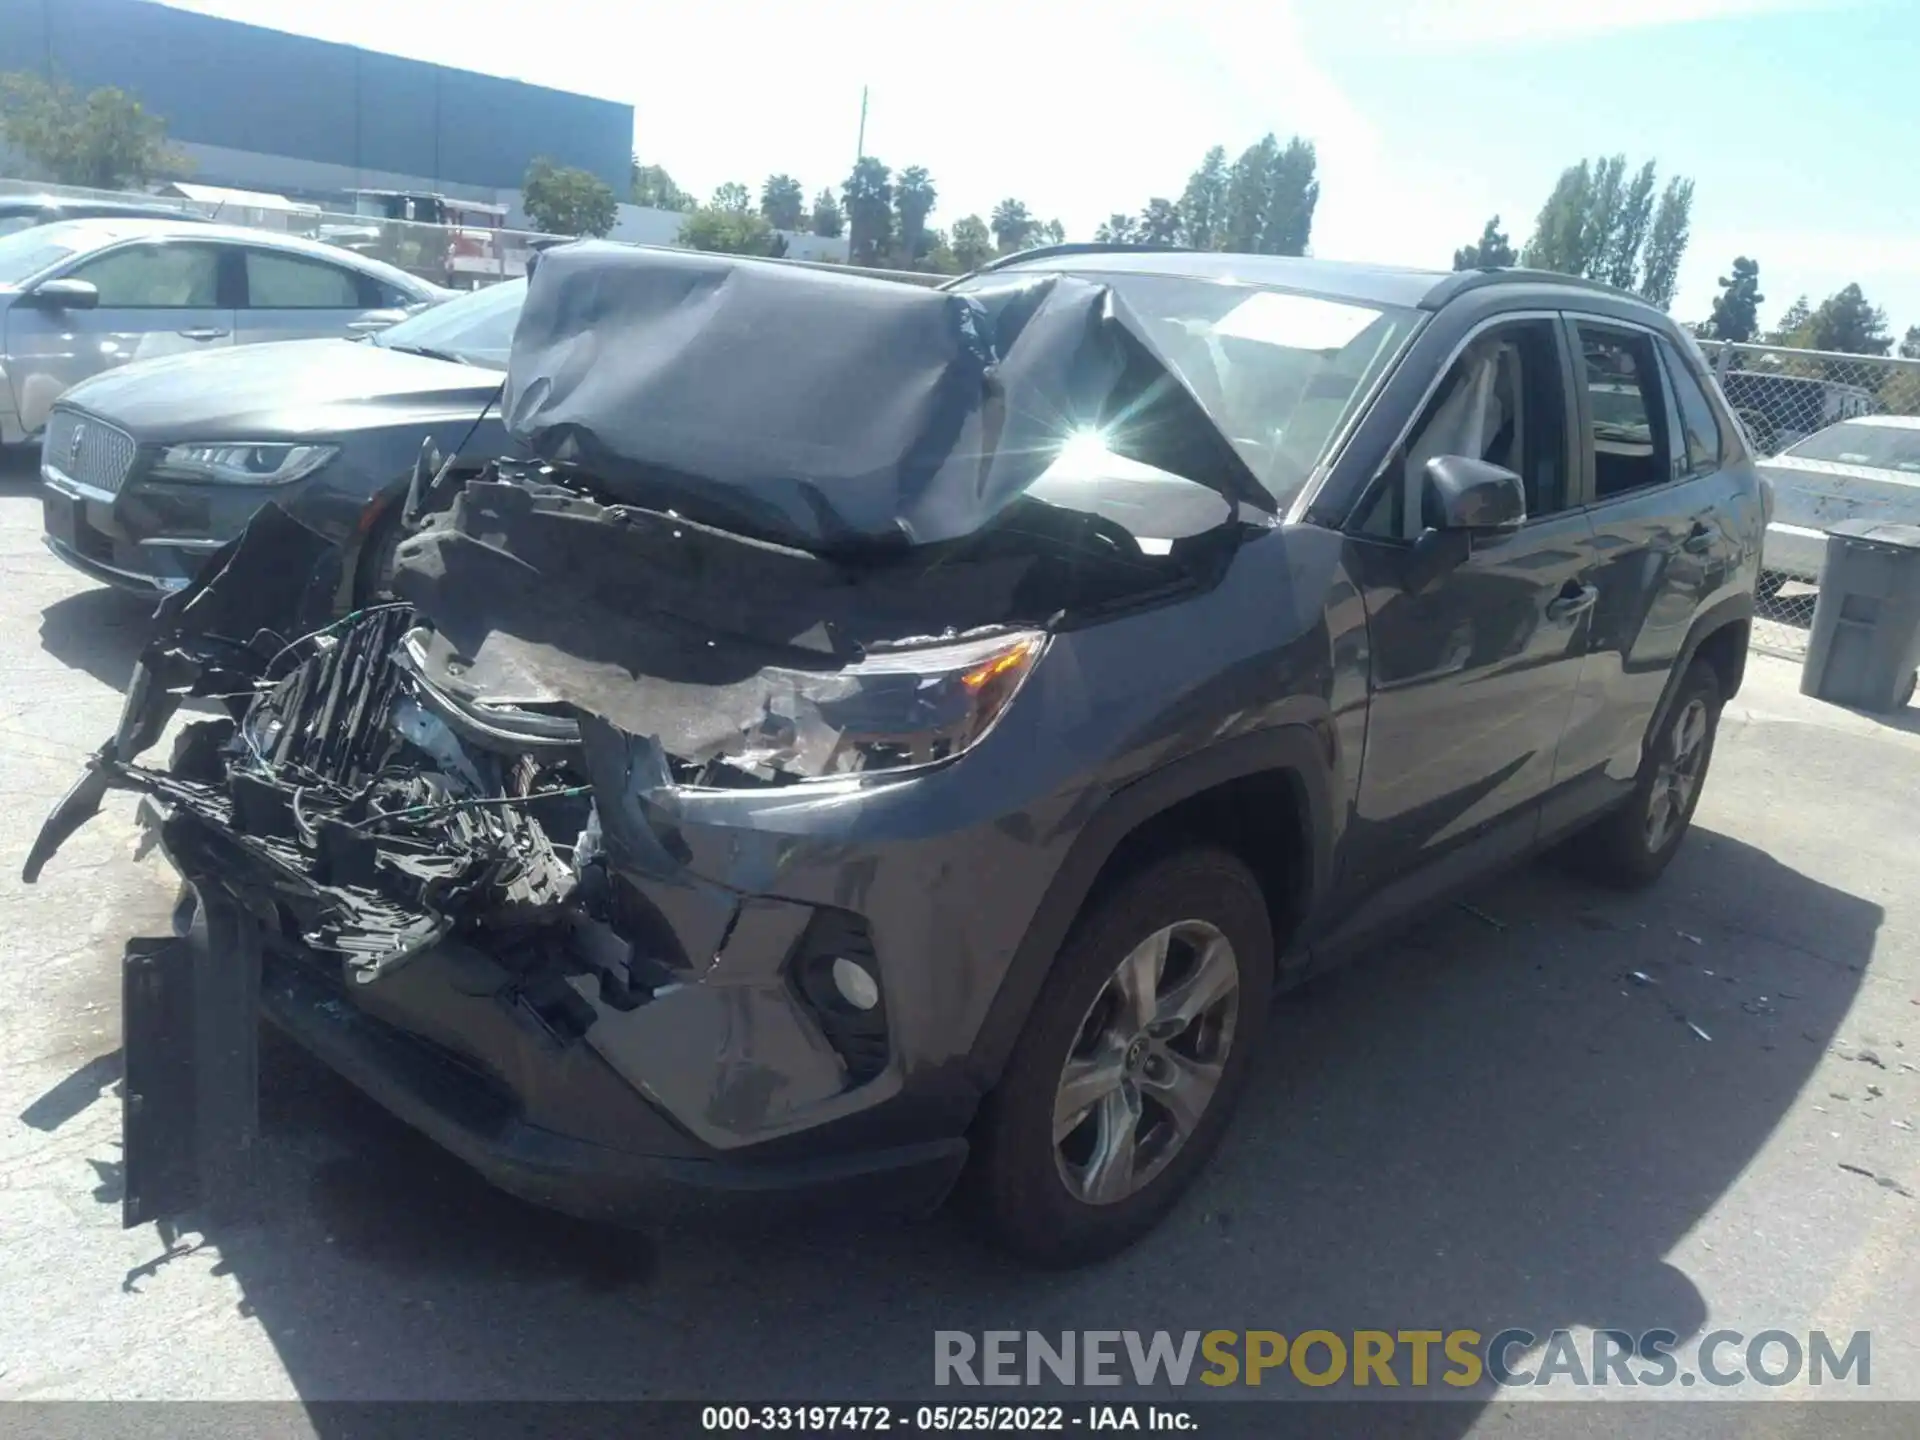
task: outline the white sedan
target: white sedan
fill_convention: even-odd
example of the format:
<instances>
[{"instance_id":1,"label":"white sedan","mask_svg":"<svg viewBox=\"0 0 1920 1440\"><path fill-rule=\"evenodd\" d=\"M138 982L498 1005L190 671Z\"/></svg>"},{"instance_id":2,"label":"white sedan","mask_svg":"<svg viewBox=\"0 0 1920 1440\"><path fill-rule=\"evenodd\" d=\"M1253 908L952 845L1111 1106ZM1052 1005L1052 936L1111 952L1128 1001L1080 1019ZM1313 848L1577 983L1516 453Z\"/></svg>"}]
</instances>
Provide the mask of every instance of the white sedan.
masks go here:
<instances>
[{"instance_id":1,"label":"white sedan","mask_svg":"<svg viewBox=\"0 0 1920 1440\"><path fill-rule=\"evenodd\" d=\"M1871 415L1846 420L1810 435L1758 467L1775 490L1773 518L1766 530L1760 593L1769 597L1790 579L1817 585L1826 548L1826 532L1839 522L1858 518L1920 525L1920 416Z\"/></svg>"}]
</instances>

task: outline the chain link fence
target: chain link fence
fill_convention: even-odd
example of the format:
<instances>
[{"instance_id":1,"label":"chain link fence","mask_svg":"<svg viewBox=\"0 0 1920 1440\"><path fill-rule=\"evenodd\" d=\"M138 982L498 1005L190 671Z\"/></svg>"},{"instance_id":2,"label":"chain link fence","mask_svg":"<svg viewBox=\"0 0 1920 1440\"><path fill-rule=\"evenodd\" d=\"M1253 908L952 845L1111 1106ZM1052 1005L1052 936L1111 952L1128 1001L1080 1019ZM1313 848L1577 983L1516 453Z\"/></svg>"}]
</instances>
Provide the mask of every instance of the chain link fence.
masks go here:
<instances>
[{"instance_id":1,"label":"chain link fence","mask_svg":"<svg viewBox=\"0 0 1920 1440\"><path fill-rule=\"evenodd\" d=\"M1883 518L1920 524L1920 361L1754 344L1703 341L1699 343L1775 489L1775 513L1766 540L1759 609L1752 640L1754 648L1796 659L1804 657L1818 589L1827 528L1845 519Z\"/></svg>"}]
</instances>

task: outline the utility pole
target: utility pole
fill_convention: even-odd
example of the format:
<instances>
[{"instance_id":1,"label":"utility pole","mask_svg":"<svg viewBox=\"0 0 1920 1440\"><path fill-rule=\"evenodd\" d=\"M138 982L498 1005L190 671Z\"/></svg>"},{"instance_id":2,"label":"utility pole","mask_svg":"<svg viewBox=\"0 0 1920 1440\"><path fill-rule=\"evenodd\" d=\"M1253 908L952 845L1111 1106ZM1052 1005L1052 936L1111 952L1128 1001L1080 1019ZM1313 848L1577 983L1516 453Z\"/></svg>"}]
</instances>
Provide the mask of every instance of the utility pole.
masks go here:
<instances>
[{"instance_id":1,"label":"utility pole","mask_svg":"<svg viewBox=\"0 0 1920 1440\"><path fill-rule=\"evenodd\" d=\"M860 160L865 159L864 142L864 136L866 125L868 105L868 88L863 85L858 136L857 141L856 168Z\"/></svg>"}]
</instances>

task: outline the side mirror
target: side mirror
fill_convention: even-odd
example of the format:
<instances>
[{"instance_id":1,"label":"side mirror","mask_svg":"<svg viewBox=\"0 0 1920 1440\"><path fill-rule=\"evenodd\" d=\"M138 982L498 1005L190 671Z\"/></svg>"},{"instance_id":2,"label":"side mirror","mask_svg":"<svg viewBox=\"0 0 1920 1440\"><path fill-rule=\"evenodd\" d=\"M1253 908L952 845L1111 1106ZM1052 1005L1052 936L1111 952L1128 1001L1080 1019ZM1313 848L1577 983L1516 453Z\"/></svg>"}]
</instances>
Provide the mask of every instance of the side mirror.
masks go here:
<instances>
[{"instance_id":1,"label":"side mirror","mask_svg":"<svg viewBox=\"0 0 1920 1440\"><path fill-rule=\"evenodd\" d=\"M1519 474L1472 456L1442 455L1429 460L1425 466L1425 522L1434 529L1443 531L1498 532L1516 529L1526 521L1525 485Z\"/></svg>"},{"instance_id":2,"label":"side mirror","mask_svg":"<svg viewBox=\"0 0 1920 1440\"><path fill-rule=\"evenodd\" d=\"M100 297L98 289L92 282L76 279L53 279L42 283L22 297L23 302L35 307L53 310L92 310L98 308Z\"/></svg>"}]
</instances>

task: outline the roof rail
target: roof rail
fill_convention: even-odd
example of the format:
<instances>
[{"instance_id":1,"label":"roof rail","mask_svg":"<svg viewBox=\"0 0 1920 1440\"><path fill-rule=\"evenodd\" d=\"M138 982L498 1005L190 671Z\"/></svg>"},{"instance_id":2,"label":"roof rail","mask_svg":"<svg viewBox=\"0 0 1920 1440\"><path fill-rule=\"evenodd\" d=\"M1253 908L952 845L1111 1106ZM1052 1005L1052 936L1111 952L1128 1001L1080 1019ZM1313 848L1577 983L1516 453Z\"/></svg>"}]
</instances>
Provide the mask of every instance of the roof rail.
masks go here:
<instances>
[{"instance_id":1,"label":"roof rail","mask_svg":"<svg viewBox=\"0 0 1920 1440\"><path fill-rule=\"evenodd\" d=\"M976 268L971 274L990 273L1025 261L1066 256L1134 252L1163 253L1191 251L1192 247L1173 244L1090 241L1086 242L1067 242L1036 247L996 257Z\"/></svg>"},{"instance_id":2,"label":"roof rail","mask_svg":"<svg viewBox=\"0 0 1920 1440\"><path fill-rule=\"evenodd\" d=\"M1450 274L1437 283L1422 302L1422 308L1436 310L1469 291L1505 284L1543 284L1602 293L1657 309L1642 297L1610 285L1583 277L1539 269L1520 267L1479 267Z\"/></svg>"}]
</instances>

